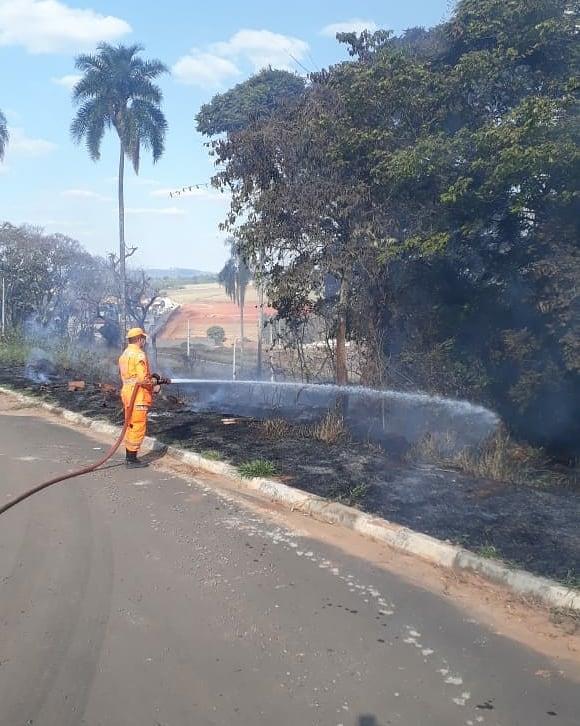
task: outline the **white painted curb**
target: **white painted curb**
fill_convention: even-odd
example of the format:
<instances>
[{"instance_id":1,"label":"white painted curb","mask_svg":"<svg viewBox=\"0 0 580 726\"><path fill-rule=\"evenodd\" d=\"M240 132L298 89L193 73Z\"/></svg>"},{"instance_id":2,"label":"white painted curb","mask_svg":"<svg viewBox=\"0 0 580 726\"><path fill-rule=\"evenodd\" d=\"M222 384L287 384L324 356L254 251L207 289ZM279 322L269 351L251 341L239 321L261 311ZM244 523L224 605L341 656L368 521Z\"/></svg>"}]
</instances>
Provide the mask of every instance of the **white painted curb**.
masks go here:
<instances>
[{"instance_id":1,"label":"white painted curb","mask_svg":"<svg viewBox=\"0 0 580 726\"><path fill-rule=\"evenodd\" d=\"M234 480L242 487L260 494L269 499L310 515L317 520L344 526L365 536L384 543L397 550L417 556L432 563L449 569L468 570L506 587L519 595L532 596L551 606L580 611L580 590L567 588L552 580L535 575L519 569L512 569L500 562L486 559L460 547L377 517L363 513L354 508L311 495L277 481L263 478L243 479L234 466L220 461L209 460L198 454L173 446L166 446L153 437L146 437L145 444L153 449L167 449L168 456L189 466ZM119 435L121 428L103 421L94 420L64 408L39 401L33 396L16 392L0 386L0 392L10 396L27 405L35 405L61 417L68 421L114 437Z\"/></svg>"}]
</instances>

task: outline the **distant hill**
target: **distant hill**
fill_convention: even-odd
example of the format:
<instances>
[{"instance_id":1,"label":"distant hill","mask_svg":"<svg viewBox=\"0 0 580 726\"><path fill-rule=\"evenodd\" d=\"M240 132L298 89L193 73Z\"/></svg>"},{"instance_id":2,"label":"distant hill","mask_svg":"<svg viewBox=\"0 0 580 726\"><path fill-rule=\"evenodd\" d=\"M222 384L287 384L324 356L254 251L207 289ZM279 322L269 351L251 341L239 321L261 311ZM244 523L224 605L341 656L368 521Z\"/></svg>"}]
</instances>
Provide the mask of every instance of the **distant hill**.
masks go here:
<instances>
[{"instance_id":1,"label":"distant hill","mask_svg":"<svg viewBox=\"0 0 580 726\"><path fill-rule=\"evenodd\" d=\"M173 286L186 283L192 283L213 282L217 281L217 274L212 272L202 271L190 268L169 268L165 269L159 268L150 268L145 271L153 280L162 282L167 286Z\"/></svg>"}]
</instances>

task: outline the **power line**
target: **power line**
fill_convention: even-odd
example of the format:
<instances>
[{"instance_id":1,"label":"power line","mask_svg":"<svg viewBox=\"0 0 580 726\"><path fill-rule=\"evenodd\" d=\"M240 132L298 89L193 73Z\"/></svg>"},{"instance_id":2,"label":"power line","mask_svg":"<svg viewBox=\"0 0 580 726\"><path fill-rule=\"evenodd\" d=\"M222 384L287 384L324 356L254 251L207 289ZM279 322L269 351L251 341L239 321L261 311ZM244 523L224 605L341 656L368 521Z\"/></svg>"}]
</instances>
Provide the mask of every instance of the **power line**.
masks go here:
<instances>
[{"instance_id":1,"label":"power line","mask_svg":"<svg viewBox=\"0 0 580 726\"><path fill-rule=\"evenodd\" d=\"M302 63L291 53L288 50L287 53L292 60L299 66L308 74L309 74L313 72L310 70Z\"/></svg>"},{"instance_id":2,"label":"power line","mask_svg":"<svg viewBox=\"0 0 580 726\"><path fill-rule=\"evenodd\" d=\"M203 183L198 183L190 185L185 186L180 189L175 190L169 192L169 197L172 198L181 196L188 193L191 193L193 189L198 189L207 188L211 186L211 182L205 182Z\"/></svg>"}]
</instances>

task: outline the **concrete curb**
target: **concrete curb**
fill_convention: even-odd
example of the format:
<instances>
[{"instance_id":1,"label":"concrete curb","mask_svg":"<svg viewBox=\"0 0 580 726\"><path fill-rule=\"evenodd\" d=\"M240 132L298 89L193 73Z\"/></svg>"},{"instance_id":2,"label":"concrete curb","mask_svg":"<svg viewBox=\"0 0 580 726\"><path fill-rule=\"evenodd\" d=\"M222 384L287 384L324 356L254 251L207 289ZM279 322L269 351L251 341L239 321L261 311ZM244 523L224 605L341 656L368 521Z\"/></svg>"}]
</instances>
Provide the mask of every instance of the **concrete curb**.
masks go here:
<instances>
[{"instance_id":1,"label":"concrete curb","mask_svg":"<svg viewBox=\"0 0 580 726\"><path fill-rule=\"evenodd\" d=\"M501 562L486 559L460 547L377 517L363 513L356 509L306 493L274 480L260 478L242 479L235 467L224 462L209 460L198 454L172 446L167 447L153 437L146 437L145 444L153 449L167 448L167 453L171 458L194 468L235 480L240 487L256 492L269 499L310 515L320 521L341 525L407 554L412 554L439 566L450 569L471 571L522 596L534 597L553 607L569 609L580 612L580 590L565 587L552 580L531 574L523 570L510 568ZM0 392L10 396L24 404L33 404L70 422L91 429L96 432L117 437L121 431L120 427L101 421L95 420L61 407L39 401L33 396L16 392L0 386Z\"/></svg>"}]
</instances>

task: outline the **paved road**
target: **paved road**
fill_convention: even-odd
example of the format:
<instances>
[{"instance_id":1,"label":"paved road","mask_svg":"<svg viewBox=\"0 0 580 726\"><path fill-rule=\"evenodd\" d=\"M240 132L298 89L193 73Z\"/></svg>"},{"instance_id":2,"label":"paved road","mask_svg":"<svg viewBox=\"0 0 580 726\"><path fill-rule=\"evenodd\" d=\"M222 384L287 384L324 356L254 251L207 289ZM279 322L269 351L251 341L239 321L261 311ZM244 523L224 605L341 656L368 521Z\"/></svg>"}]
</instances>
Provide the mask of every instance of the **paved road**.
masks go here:
<instances>
[{"instance_id":1,"label":"paved road","mask_svg":"<svg viewBox=\"0 0 580 726\"><path fill-rule=\"evenodd\" d=\"M157 468L133 473L117 467L47 491L4 516L0 522L0 723L4 726L236 726L384 726L388 724L454 726L579 726L580 689L550 661L491 632L444 601L366 562L288 529L236 500ZM97 455L95 440L40 419L14 414L0 417L0 499Z\"/></svg>"}]
</instances>

